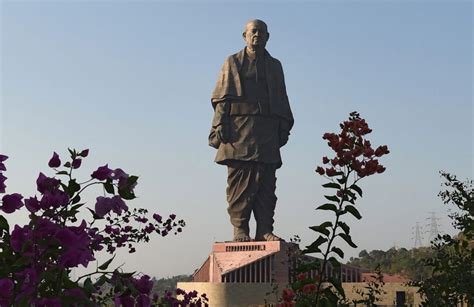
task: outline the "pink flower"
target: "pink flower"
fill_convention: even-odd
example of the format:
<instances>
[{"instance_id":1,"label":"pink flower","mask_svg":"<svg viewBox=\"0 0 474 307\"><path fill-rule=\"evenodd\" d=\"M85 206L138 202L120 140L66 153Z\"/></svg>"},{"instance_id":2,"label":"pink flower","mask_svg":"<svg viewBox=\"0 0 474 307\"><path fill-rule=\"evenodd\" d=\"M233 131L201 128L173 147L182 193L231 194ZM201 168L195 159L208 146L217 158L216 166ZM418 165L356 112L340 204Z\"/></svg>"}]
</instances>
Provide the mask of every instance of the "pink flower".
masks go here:
<instances>
[{"instance_id":1,"label":"pink flower","mask_svg":"<svg viewBox=\"0 0 474 307\"><path fill-rule=\"evenodd\" d=\"M48 166L52 168L56 168L60 166L61 165L61 161L57 153L55 152L53 152L53 155L51 159L49 160L48 165Z\"/></svg>"},{"instance_id":2,"label":"pink flower","mask_svg":"<svg viewBox=\"0 0 474 307\"><path fill-rule=\"evenodd\" d=\"M282 297L285 302L292 302L294 297L295 297L295 293L291 289L285 288L282 293Z\"/></svg>"},{"instance_id":3,"label":"pink flower","mask_svg":"<svg viewBox=\"0 0 474 307\"><path fill-rule=\"evenodd\" d=\"M12 193L14 194L7 194L3 196L2 201L3 202L1 207L0 208L1 209L6 213L12 213L16 210L21 208L23 205L23 201L22 203L23 196L17 193Z\"/></svg>"},{"instance_id":4,"label":"pink flower","mask_svg":"<svg viewBox=\"0 0 474 307\"><path fill-rule=\"evenodd\" d=\"M108 167L107 163L106 165L100 167L95 171L91 174L91 177L97 179L101 181L108 179L112 174L112 170L108 168Z\"/></svg>"},{"instance_id":5,"label":"pink flower","mask_svg":"<svg viewBox=\"0 0 474 307\"><path fill-rule=\"evenodd\" d=\"M315 284L307 284L303 286L303 293L308 294L309 294L315 291L316 289L316 288Z\"/></svg>"},{"instance_id":6,"label":"pink flower","mask_svg":"<svg viewBox=\"0 0 474 307\"><path fill-rule=\"evenodd\" d=\"M79 158L77 158L73 160L72 163L72 168L74 169L78 169L81 165L82 160Z\"/></svg>"},{"instance_id":7,"label":"pink flower","mask_svg":"<svg viewBox=\"0 0 474 307\"><path fill-rule=\"evenodd\" d=\"M133 283L135 287L140 293L145 294L149 294L151 290L153 287L153 282L148 275L144 275L139 278L141 279L135 279L134 278Z\"/></svg>"},{"instance_id":8,"label":"pink flower","mask_svg":"<svg viewBox=\"0 0 474 307\"><path fill-rule=\"evenodd\" d=\"M6 187L5 182L7 178L8 177L3 176L2 172L1 174L0 172L0 193L5 193L5 191Z\"/></svg>"},{"instance_id":9,"label":"pink flower","mask_svg":"<svg viewBox=\"0 0 474 307\"><path fill-rule=\"evenodd\" d=\"M324 169L322 167L318 166L316 169L316 172L320 174L320 175L324 175L325 173Z\"/></svg>"},{"instance_id":10,"label":"pink flower","mask_svg":"<svg viewBox=\"0 0 474 307\"><path fill-rule=\"evenodd\" d=\"M84 157L84 158L88 156L89 152L89 149L85 149L79 153L79 156Z\"/></svg>"},{"instance_id":11,"label":"pink flower","mask_svg":"<svg viewBox=\"0 0 474 307\"><path fill-rule=\"evenodd\" d=\"M3 162L8 159L8 157L4 155L0 154L0 171L5 171L6 169L5 164L4 166Z\"/></svg>"},{"instance_id":12,"label":"pink flower","mask_svg":"<svg viewBox=\"0 0 474 307\"><path fill-rule=\"evenodd\" d=\"M36 181L38 191L43 194L46 191L50 191L54 189L57 189L60 183L60 180L53 178L48 177L44 175L41 171Z\"/></svg>"}]
</instances>

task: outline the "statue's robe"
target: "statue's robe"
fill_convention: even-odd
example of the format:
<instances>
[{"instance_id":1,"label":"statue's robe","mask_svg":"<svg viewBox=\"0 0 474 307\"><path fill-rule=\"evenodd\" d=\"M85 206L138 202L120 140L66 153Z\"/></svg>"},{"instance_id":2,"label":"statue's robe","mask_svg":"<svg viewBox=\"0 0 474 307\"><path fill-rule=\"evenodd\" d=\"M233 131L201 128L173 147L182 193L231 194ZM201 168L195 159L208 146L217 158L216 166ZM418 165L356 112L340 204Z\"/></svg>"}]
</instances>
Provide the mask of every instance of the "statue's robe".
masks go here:
<instances>
[{"instance_id":1,"label":"statue's robe","mask_svg":"<svg viewBox=\"0 0 474 307\"><path fill-rule=\"evenodd\" d=\"M245 66L246 50L244 49L239 52L228 57L224 63L211 98L212 105L215 110L209 141L210 146L218 149L215 160L218 164L228 164L228 160L251 161L272 164L281 165L280 146L280 134L290 132L294 122L286 91L283 70L280 62L265 51L264 61L265 81L265 97L249 97L249 93L245 93L245 82L242 70ZM229 142L225 144L219 141L214 129L226 120L230 120L230 131Z\"/></svg>"}]
</instances>

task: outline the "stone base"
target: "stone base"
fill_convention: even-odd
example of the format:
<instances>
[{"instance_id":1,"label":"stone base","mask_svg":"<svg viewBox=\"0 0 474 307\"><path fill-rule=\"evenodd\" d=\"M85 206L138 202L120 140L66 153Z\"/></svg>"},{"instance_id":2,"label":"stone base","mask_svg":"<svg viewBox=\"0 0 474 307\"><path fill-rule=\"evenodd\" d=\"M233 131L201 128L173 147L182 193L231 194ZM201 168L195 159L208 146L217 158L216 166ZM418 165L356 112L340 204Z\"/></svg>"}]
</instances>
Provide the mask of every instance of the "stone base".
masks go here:
<instances>
[{"instance_id":1,"label":"stone base","mask_svg":"<svg viewBox=\"0 0 474 307\"><path fill-rule=\"evenodd\" d=\"M197 290L199 294L205 293L209 300L209 307L263 307L276 306L279 296L281 296L282 290L288 285L281 283L221 283L199 282L178 282L177 287L187 291Z\"/></svg>"}]
</instances>

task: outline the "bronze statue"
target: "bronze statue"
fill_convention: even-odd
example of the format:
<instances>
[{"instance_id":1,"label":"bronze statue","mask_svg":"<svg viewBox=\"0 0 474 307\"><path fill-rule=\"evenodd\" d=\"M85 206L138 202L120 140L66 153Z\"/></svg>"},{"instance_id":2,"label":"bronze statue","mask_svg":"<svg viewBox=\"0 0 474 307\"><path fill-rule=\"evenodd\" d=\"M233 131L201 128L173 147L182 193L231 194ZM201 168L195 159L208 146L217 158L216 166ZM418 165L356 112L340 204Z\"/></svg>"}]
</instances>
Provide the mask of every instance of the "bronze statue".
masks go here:
<instances>
[{"instance_id":1,"label":"bronze statue","mask_svg":"<svg viewBox=\"0 0 474 307\"><path fill-rule=\"evenodd\" d=\"M287 95L281 63L270 55L265 48L269 35L266 24L259 19L247 22L243 36L246 46L243 50L227 58L222 68L211 98L212 105L215 111L208 143L218 151L214 162L228 166L227 192L228 211L234 230L234 241L250 241L249 230L249 222L252 211L256 220L256 241L276 241L282 239L273 234L274 212L277 199L275 195L276 181L275 172L282 164L279 148L286 144L294 121Z\"/></svg>"}]
</instances>

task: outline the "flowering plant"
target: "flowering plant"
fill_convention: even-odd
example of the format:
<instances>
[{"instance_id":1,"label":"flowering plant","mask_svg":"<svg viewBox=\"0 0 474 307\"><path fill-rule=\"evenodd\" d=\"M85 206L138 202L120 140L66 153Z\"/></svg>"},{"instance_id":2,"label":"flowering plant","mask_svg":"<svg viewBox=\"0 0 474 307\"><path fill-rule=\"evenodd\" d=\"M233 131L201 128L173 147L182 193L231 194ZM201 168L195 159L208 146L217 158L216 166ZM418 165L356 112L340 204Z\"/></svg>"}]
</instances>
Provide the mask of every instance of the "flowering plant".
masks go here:
<instances>
[{"instance_id":1,"label":"flowering plant","mask_svg":"<svg viewBox=\"0 0 474 307\"><path fill-rule=\"evenodd\" d=\"M333 133L325 133L322 138L328 141L328 145L336 154L332 157L322 157L322 163L327 167L317 166L316 172L330 181L322 187L336 191L324 196L328 201L315 209L320 210L332 211L335 215L334 221L327 221L309 228L318 234L317 239L303 250L303 254L321 254L322 260L316 259L300 264L296 269L296 279L288 289L284 289L282 298L283 302L280 306L336 306L340 299L344 299L345 295L338 274L341 266L339 260L333 256L345 257L342 249L334 245L336 239L340 238L353 248L357 247L354 243L350 234L350 227L342 219L347 213L361 220L361 215L354 205L358 197L362 197L362 190L357 184L361 179L385 171L385 167L379 163L378 158L389 153L388 147L386 145L373 148L369 140L364 137L372 131L364 119L360 118L358 112L351 112L348 120L340 124L341 131L339 134Z\"/></svg>"},{"instance_id":2,"label":"flowering plant","mask_svg":"<svg viewBox=\"0 0 474 307\"><path fill-rule=\"evenodd\" d=\"M148 242L152 234L163 236L180 233L186 222L177 219L174 213L165 218L156 213L149 217L146 209L129 209L126 202L134 199L138 177L128 174L120 168L110 169L107 164L96 169L85 182L79 182L73 175L75 170L81 167L83 159L88 156L89 150L76 151L69 149L70 161L63 164L58 154L54 152L48 164L55 172L53 178L40 173L36 181L38 196L25 198L19 193L5 194L5 155L0 155L0 194L4 194L1 199L0 210L8 214L24 208L29 212L29 223L23 226L15 225L12 231L6 218L0 214L0 306L20 305L25 306L95 306L114 302L115 306L177 306L200 305L207 302L205 295L199 297L195 291L188 293L180 290L175 293L183 298L179 299L167 292L162 298L152 292L153 283L148 275L136 277L134 273L125 273L119 268L112 270L108 269L115 256L115 251L120 248L127 248L129 253L135 252L135 245L140 242ZM97 266L95 270L76 279L71 278L71 270L81 265L87 269L100 250L111 254L111 259ZM86 207L86 203L82 201L83 192L94 184L103 187L103 195L96 198L94 207ZM77 215L85 207L90 213L90 220L78 220Z\"/></svg>"}]
</instances>

